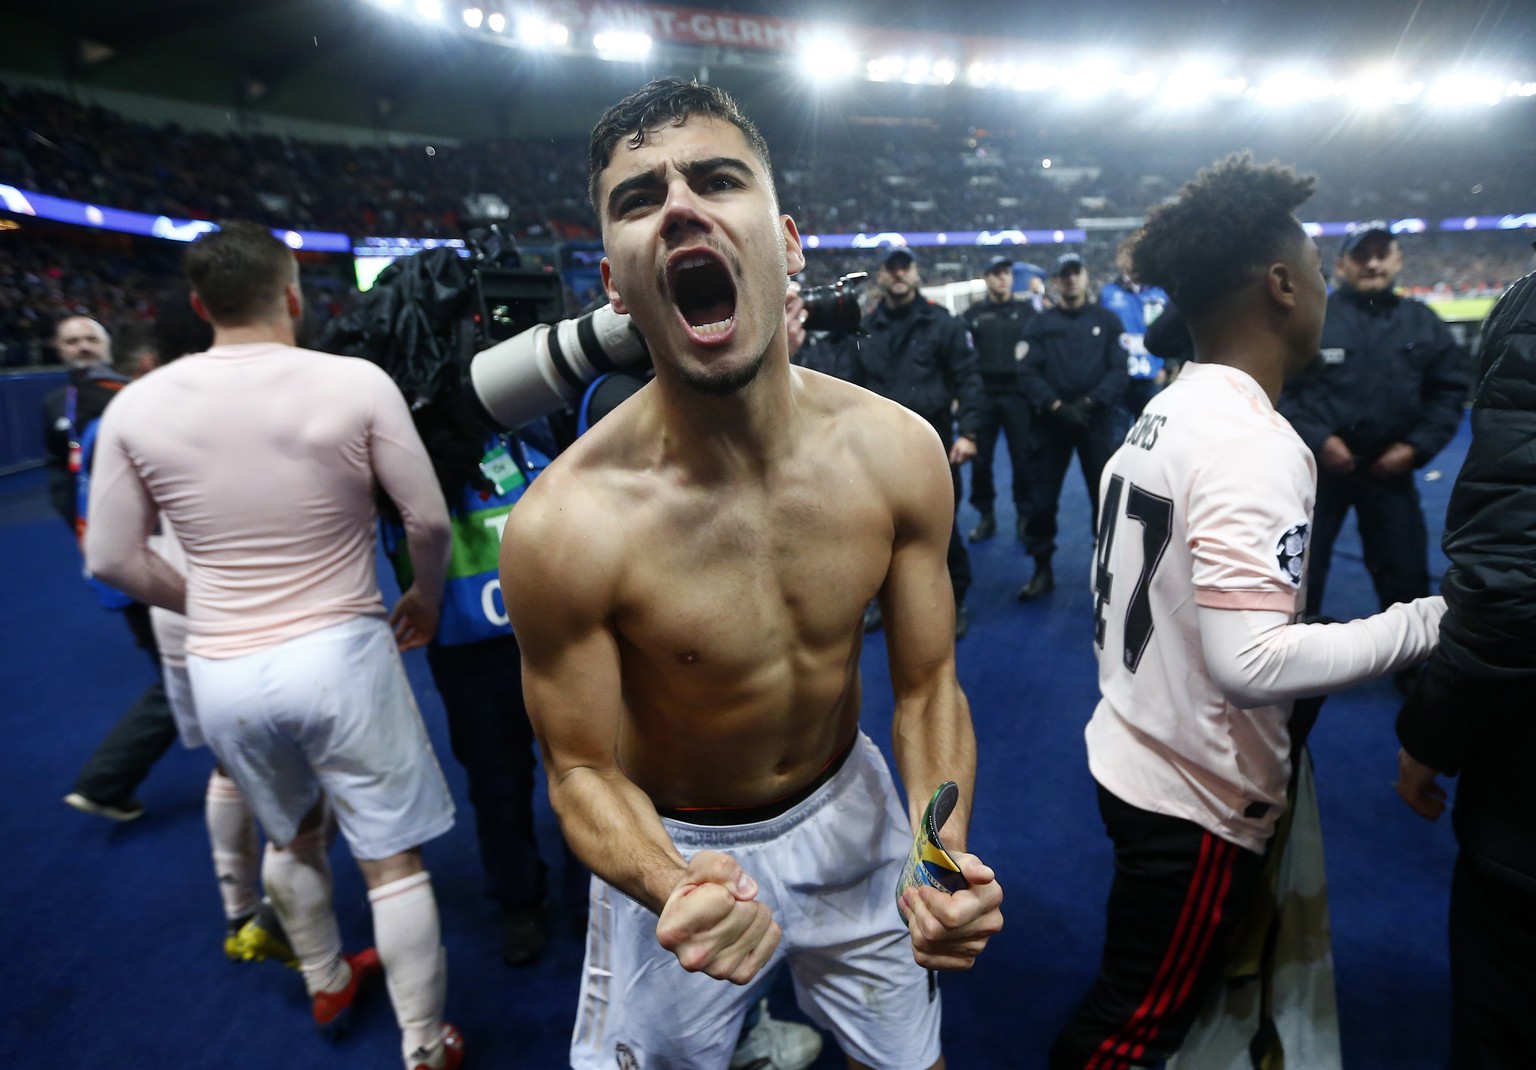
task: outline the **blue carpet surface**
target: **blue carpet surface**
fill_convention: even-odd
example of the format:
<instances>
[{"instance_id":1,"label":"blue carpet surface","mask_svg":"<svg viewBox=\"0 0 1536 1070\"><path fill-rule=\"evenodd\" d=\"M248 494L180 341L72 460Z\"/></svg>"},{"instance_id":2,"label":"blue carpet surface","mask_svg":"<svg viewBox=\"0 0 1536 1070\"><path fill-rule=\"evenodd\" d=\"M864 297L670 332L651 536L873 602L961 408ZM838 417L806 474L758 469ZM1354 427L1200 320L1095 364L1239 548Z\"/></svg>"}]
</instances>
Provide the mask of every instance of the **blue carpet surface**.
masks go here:
<instances>
[{"instance_id":1,"label":"blue carpet surface","mask_svg":"<svg viewBox=\"0 0 1536 1070\"><path fill-rule=\"evenodd\" d=\"M201 801L211 759L176 746L139 792L148 814L122 827L69 809L59 802L87 754L152 677L121 621L99 609L79 578L80 560L66 529L48 509L41 472L0 477L0 695L0 780L7 788L0 819L0 1067L23 1070L399 1067L398 1033L382 990L364 1007L353 1034L331 1047L313 1033L299 976L273 964L233 965L221 953L223 925L210 865ZM998 537L972 547L976 582L968 602L973 625L957 656L981 746L971 847L996 869L1006 892L1006 926L971 973L944 977L944 1047L952 1068L1040 1067L1050 1038L1095 973L1111 859L1098 819L1081 735L1096 698L1090 627L1088 503L1076 473L1065 484L1056 594L1031 606L1014 600L1031 567L1012 533L1012 510L1001 504ZM1331 698L1312 738L1328 863L1345 1062L1353 1070L1425 1070L1447 1064L1446 906L1454 843L1448 821L1430 826L1410 813L1394 794L1396 692L1383 681ZM558 829L541 793L538 831L558 889L556 937L538 965L515 970L500 963L495 909L483 895L463 777L448 749L442 709L419 651L406 658L423 712L459 804L459 824L427 849L449 955L449 1017L465 1035L471 1067L562 1068L575 1011L582 944L562 921L577 909L576 893L562 885ZM1351 523L1339 543L1326 610L1343 619L1376 608ZM337 907L348 948L371 943L365 885L340 847L334 856ZM888 753L891 698L883 641L873 636L863 654L867 730ZM1420 480L1435 548L1449 491L1467 445L1467 428ZM795 1015L787 978L772 991L775 1014ZM999 449L998 485L1008 487L1007 458ZM829 1045L816 1067L843 1066ZM1430 570L1437 583L1445 562L1435 549ZM965 505L959 521L967 531L977 516Z\"/></svg>"}]
</instances>

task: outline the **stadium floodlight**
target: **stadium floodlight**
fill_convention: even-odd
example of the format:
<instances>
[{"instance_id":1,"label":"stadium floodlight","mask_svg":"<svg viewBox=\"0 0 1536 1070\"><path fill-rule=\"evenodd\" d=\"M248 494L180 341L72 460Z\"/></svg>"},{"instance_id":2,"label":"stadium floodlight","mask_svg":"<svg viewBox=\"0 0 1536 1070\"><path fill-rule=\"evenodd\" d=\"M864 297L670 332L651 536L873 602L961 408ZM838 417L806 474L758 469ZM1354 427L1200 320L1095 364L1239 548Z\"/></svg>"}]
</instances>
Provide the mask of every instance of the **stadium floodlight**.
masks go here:
<instances>
[{"instance_id":1,"label":"stadium floodlight","mask_svg":"<svg viewBox=\"0 0 1536 1070\"><path fill-rule=\"evenodd\" d=\"M956 64L950 59L942 59L933 64L933 78L939 83L945 85L951 84L955 81L958 71Z\"/></svg>"},{"instance_id":2,"label":"stadium floodlight","mask_svg":"<svg viewBox=\"0 0 1536 1070\"><path fill-rule=\"evenodd\" d=\"M500 12L492 12L487 19L487 26L493 32L499 34L505 32L506 26L506 17Z\"/></svg>"},{"instance_id":3,"label":"stadium floodlight","mask_svg":"<svg viewBox=\"0 0 1536 1070\"><path fill-rule=\"evenodd\" d=\"M1434 82L1427 92L1426 99L1433 104L1446 107L1457 107L1477 104L1491 106L1500 103L1504 98L1505 83L1501 80L1458 74L1451 74L1443 77Z\"/></svg>"},{"instance_id":4,"label":"stadium floodlight","mask_svg":"<svg viewBox=\"0 0 1536 1070\"><path fill-rule=\"evenodd\" d=\"M600 31L593 36L593 46L600 58L616 60L635 60L643 58L648 55L652 47L652 38L647 33L626 31Z\"/></svg>"},{"instance_id":5,"label":"stadium floodlight","mask_svg":"<svg viewBox=\"0 0 1536 1070\"><path fill-rule=\"evenodd\" d=\"M569 43L570 37L569 29L565 25L534 16L520 16L517 21L517 38L524 47L533 48L562 47ZM650 43L647 37L642 54L649 49Z\"/></svg>"},{"instance_id":6,"label":"stadium floodlight","mask_svg":"<svg viewBox=\"0 0 1536 1070\"><path fill-rule=\"evenodd\" d=\"M1095 98L1108 93L1115 85L1120 75L1114 64L1102 59L1084 60L1061 74L1061 84L1067 96L1079 99Z\"/></svg>"},{"instance_id":7,"label":"stadium floodlight","mask_svg":"<svg viewBox=\"0 0 1536 1070\"><path fill-rule=\"evenodd\" d=\"M1137 72L1124 72L1117 75L1114 80L1114 89L1132 98L1144 98L1152 95L1159 86L1159 78L1151 69Z\"/></svg>"},{"instance_id":8,"label":"stadium floodlight","mask_svg":"<svg viewBox=\"0 0 1536 1070\"><path fill-rule=\"evenodd\" d=\"M1280 106L1300 104L1343 95L1348 89L1347 83L1327 78L1311 72L1295 70L1276 72L1264 80L1254 91L1254 96L1264 103Z\"/></svg>"},{"instance_id":9,"label":"stadium floodlight","mask_svg":"<svg viewBox=\"0 0 1536 1070\"><path fill-rule=\"evenodd\" d=\"M889 81L901 76L907 65L907 61L900 56L888 55L871 60L867 65L867 76L872 81Z\"/></svg>"},{"instance_id":10,"label":"stadium floodlight","mask_svg":"<svg viewBox=\"0 0 1536 1070\"><path fill-rule=\"evenodd\" d=\"M833 34L819 34L808 41L800 58L801 70L814 81L825 82L850 76L857 70L858 57L850 42Z\"/></svg>"},{"instance_id":11,"label":"stadium floodlight","mask_svg":"<svg viewBox=\"0 0 1536 1070\"><path fill-rule=\"evenodd\" d=\"M970 85L978 87L990 86L999 79L999 71L997 65L989 61L978 60L973 62L967 67L966 80Z\"/></svg>"},{"instance_id":12,"label":"stadium floodlight","mask_svg":"<svg viewBox=\"0 0 1536 1070\"><path fill-rule=\"evenodd\" d=\"M1042 64L1031 63L1018 66L1011 83L1015 88L1024 91L1043 91L1055 87L1060 79L1060 72L1052 66Z\"/></svg>"},{"instance_id":13,"label":"stadium floodlight","mask_svg":"<svg viewBox=\"0 0 1536 1070\"><path fill-rule=\"evenodd\" d=\"M1506 97L1531 97L1536 96L1536 82L1517 82L1511 81L1506 88L1505 93Z\"/></svg>"},{"instance_id":14,"label":"stadium floodlight","mask_svg":"<svg viewBox=\"0 0 1536 1070\"><path fill-rule=\"evenodd\" d=\"M925 57L913 57L906 62L905 68L902 73L902 80L910 84L915 84L927 82L931 68L931 62Z\"/></svg>"},{"instance_id":15,"label":"stadium floodlight","mask_svg":"<svg viewBox=\"0 0 1536 1070\"><path fill-rule=\"evenodd\" d=\"M414 9L417 16L426 21L437 23L443 21L443 12L441 0L415 0Z\"/></svg>"},{"instance_id":16,"label":"stadium floodlight","mask_svg":"<svg viewBox=\"0 0 1536 1070\"><path fill-rule=\"evenodd\" d=\"M484 12L478 7L470 7L463 10L462 17L465 25L471 29L477 29L483 24L485 16Z\"/></svg>"},{"instance_id":17,"label":"stadium floodlight","mask_svg":"<svg viewBox=\"0 0 1536 1070\"><path fill-rule=\"evenodd\" d=\"M1420 95L1423 90L1423 82L1405 80L1395 68L1383 67L1366 71L1348 84L1347 94L1359 108L1375 109L1408 102Z\"/></svg>"},{"instance_id":18,"label":"stadium floodlight","mask_svg":"<svg viewBox=\"0 0 1536 1070\"><path fill-rule=\"evenodd\" d=\"M1189 63L1176 69L1165 79L1160 96L1161 104L1175 107L1193 104L1209 99L1213 95L1213 86L1217 79L1217 73L1214 67L1201 63Z\"/></svg>"}]
</instances>

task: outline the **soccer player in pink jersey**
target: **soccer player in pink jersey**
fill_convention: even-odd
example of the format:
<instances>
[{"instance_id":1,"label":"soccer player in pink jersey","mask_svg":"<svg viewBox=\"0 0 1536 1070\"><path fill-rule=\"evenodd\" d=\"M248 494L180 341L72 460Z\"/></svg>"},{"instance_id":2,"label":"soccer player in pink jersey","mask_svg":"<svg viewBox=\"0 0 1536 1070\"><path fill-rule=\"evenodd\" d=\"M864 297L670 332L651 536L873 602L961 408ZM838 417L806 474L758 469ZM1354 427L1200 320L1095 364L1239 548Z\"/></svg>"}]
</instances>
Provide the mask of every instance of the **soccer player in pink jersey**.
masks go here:
<instances>
[{"instance_id":1,"label":"soccer player in pink jersey","mask_svg":"<svg viewBox=\"0 0 1536 1070\"><path fill-rule=\"evenodd\" d=\"M202 733L270 838L261 874L301 966L317 1026L330 1033L346 1025L358 991L382 969L399 1022L407 1070L455 1068L464 1055L458 1033L441 1021L446 979L436 903L420 846L451 828L454 809L396 650L427 643L437 626L449 548L449 518L433 470L401 394L383 371L369 362L308 351L294 344L303 306L293 253L266 229L233 222L195 242L186 255L194 308L214 325L214 346L125 387L103 421L91 496L86 560L94 575L147 603L186 614L186 660ZM332 903L324 814L327 799L369 886L377 948L344 956ZM382 488L401 511L417 573L388 619L374 575L375 493ZM158 514L171 522L187 556L185 574L147 547Z\"/></svg>"},{"instance_id":2,"label":"soccer player in pink jersey","mask_svg":"<svg viewBox=\"0 0 1536 1070\"><path fill-rule=\"evenodd\" d=\"M1432 650L1444 601L1427 597L1348 624L1295 624L1304 604L1306 546L1317 482L1312 454L1274 407L1285 377L1317 356L1326 300L1319 251L1292 213L1312 192L1313 180L1240 154L1201 173L1174 202L1154 211L1136 239L1131 258L1139 282L1165 288L1189 321L1196 358L1170 387L1152 399L1104 471L1093 581L1101 697L1086 731L1089 761L1117 868L1108 899L1105 947L1097 980L1052 1047L1051 1070L1103 1070L1160 1064L1180 1048L1196 1014L1219 981L1232 937L1247 915L1280 817L1292 802L1293 700L1349 686L1417 662Z\"/></svg>"}]
</instances>

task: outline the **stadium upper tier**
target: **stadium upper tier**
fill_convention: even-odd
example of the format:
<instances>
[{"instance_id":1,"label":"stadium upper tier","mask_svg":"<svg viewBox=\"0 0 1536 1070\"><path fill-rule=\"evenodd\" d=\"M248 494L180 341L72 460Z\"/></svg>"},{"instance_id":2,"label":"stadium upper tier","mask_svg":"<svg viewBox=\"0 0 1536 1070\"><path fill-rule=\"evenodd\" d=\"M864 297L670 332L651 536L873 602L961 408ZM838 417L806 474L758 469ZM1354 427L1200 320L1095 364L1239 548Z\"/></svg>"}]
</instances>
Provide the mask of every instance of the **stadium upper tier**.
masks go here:
<instances>
[{"instance_id":1,"label":"stadium upper tier","mask_svg":"<svg viewBox=\"0 0 1536 1070\"><path fill-rule=\"evenodd\" d=\"M1309 208L1317 219L1424 218L1528 212L1536 146L1528 139L1489 138L1442 153L1423 140L1389 139L1366 154L1344 141L1288 145L1275 134L1268 143L1234 142L1211 136L1096 140L1092 131L977 130L961 123L893 128L830 120L793 130L781 119L770 135L781 201L806 233L1058 229L1136 219L1216 157L1247 146L1319 175L1319 190ZM48 92L0 85L0 183L59 197L179 218L245 217L276 227L367 235L457 237L470 225L497 220L523 238L557 239L596 235L596 219L585 197L586 143L574 139L366 146L331 144L262 134L228 135L145 123Z\"/></svg>"}]
</instances>

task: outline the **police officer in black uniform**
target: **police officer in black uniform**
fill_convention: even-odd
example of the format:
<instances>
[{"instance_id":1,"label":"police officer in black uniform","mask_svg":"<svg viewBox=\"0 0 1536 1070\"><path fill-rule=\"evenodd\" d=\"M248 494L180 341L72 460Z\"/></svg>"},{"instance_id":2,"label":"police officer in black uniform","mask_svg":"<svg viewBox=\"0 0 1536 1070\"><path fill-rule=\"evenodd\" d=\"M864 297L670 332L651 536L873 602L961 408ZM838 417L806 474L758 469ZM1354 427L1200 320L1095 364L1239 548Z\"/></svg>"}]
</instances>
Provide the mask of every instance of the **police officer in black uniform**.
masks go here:
<instances>
[{"instance_id":1,"label":"police officer in black uniform","mask_svg":"<svg viewBox=\"0 0 1536 1070\"><path fill-rule=\"evenodd\" d=\"M1005 255L991 258L983 273L987 289L986 298L967 307L961 317L973 339L984 392L984 405L971 472L971 503L981 515L978 524L968 535L972 542L992 537L996 531L994 508L996 489L993 476L993 458L1000 431L1005 434L1012 468L1012 492L1016 513L1016 533L1022 540L1029 507L1028 475L1029 405L1019 386L1019 345L1025 325L1036 315L1033 303L1016 299L1013 293L1013 261Z\"/></svg>"},{"instance_id":2,"label":"police officer in black uniform","mask_svg":"<svg viewBox=\"0 0 1536 1070\"><path fill-rule=\"evenodd\" d=\"M949 454L957 510L962 484L958 466L975 456L983 405L982 382L964 323L919 294L920 274L913 254L904 247L895 247L884 255L876 281L884 297L862 320L863 335L850 340L848 354L849 379L918 413L935 428ZM972 580L969 557L957 525L952 532L947 559L956 604L956 638L963 637L969 625L964 599ZM877 604L866 616L866 630L880 626ZM958 401L958 417L951 412Z\"/></svg>"},{"instance_id":3,"label":"police officer in black uniform","mask_svg":"<svg viewBox=\"0 0 1536 1070\"><path fill-rule=\"evenodd\" d=\"M1318 459L1319 481L1309 562L1307 615L1320 615L1333 545L1350 508L1356 510L1365 562L1382 607L1428 595L1427 534L1414 473L1442 450L1459 428L1470 377L1470 362L1440 318L1424 304L1395 294L1392 286L1403 265L1402 247L1386 221L1373 221L1357 227L1344 240L1335 264L1337 286L1328 302L1319 360L1288 382L1278 407Z\"/></svg>"},{"instance_id":4,"label":"police officer in black uniform","mask_svg":"<svg viewBox=\"0 0 1536 1070\"><path fill-rule=\"evenodd\" d=\"M1124 328L1116 313L1088 301L1088 275L1082 258L1074 252L1059 256L1054 273L1059 301L1033 319L1023 331L1025 354L1020 367L1020 383L1033 411L1028 479L1032 500L1024 531L1025 549L1035 560L1035 573L1018 594L1021 601L1035 601L1054 590L1052 559L1055 549L1059 496L1074 450L1079 458L1092 507L1093 525L1097 529L1098 489L1102 470L1116 446L1114 410L1128 386L1127 353L1120 339Z\"/></svg>"}]
</instances>

